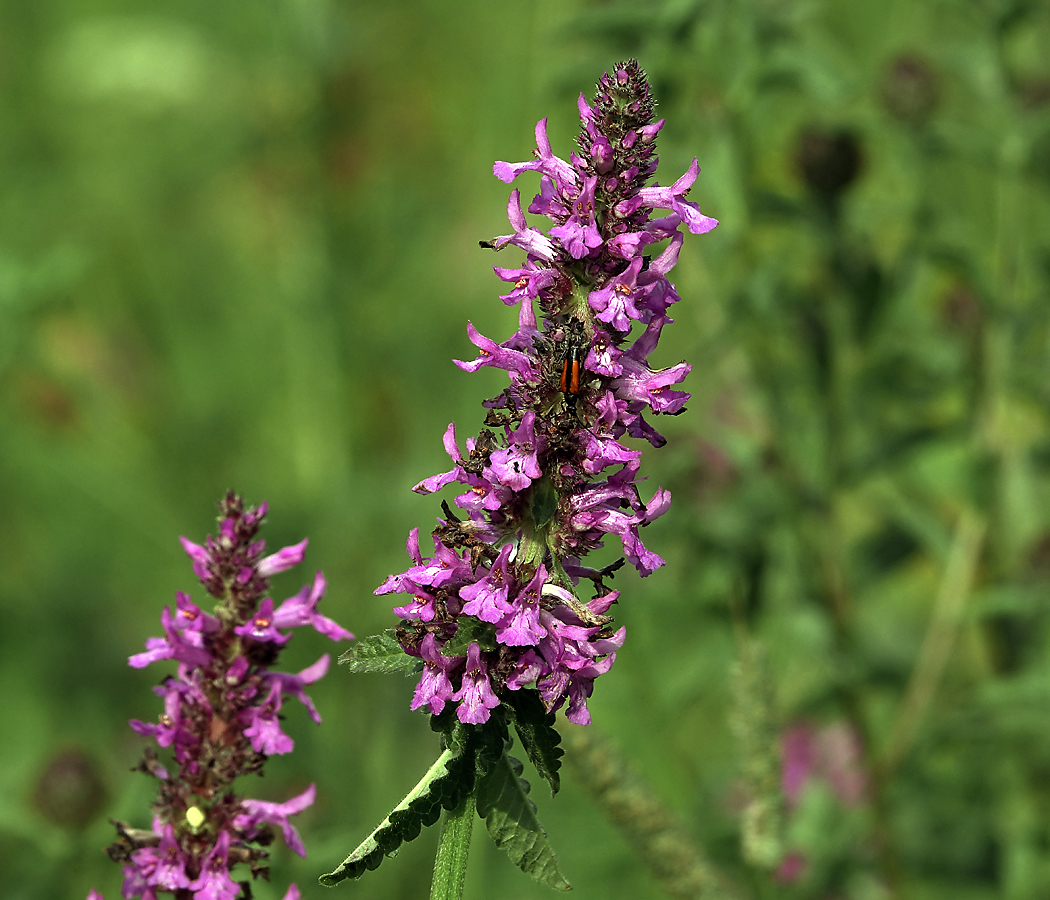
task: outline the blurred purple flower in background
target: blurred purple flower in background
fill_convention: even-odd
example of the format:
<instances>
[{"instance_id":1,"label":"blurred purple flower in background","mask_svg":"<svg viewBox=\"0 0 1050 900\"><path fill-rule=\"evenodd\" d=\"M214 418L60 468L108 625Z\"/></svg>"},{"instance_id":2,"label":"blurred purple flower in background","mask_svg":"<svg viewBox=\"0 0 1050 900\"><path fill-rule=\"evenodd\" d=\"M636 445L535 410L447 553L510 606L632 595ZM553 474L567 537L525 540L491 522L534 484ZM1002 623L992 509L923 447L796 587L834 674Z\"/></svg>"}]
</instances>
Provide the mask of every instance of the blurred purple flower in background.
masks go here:
<instances>
[{"instance_id":1,"label":"blurred purple flower in background","mask_svg":"<svg viewBox=\"0 0 1050 900\"><path fill-rule=\"evenodd\" d=\"M825 783L844 808L855 808L864 800L868 791L869 776L863 765L864 755L860 737L852 726L843 720L819 727L807 722L796 723L784 731L781 737L782 765L782 786L789 812L797 809L808 786L817 782ZM775 874L777 881L783 884L793 883L804 875L807 864L806 854L794 849L785 856Z\"/></svg>"},{"instance_id":2,"label":"blurred purple flower in background","mask_svg":"<svg viewBox=\"0 0 1050 900\"><path fill-rule=\"evenodd\" d=\"M184 900L232 900L239 895L250 896L249 882L234 880L230 872L239 864L245 864L252 877L268 877L266 846L272 841L272 826L280 829L289 847L303 857L306 848L288 818L314 803L315 786L282 804L241 798L232 789L237 776L260 771L268 756L292 751L295 742L281 728L278 714L285 694L301 700L316 723L321 718L303 688L325 675L330 660L327 654L297 675L270 671L291 635L278 630L309 624L331 640L351 640L354 635L315 611L326 587L322 574L277 608L267 593L269 577L303 561L307 540L264 557L265 542L256 538L267 507L245 509L240 498L229 492L220 503L220 535L201 546L181 538L201 583L217 602L214 615L201 611L185 593L178 592L174 617L167 606L160 616L165 637L147 639L147 651L130 657L129 664L136 669L167 658L179 663L175 676L168 675L154 691L164 698L164 710L156 724L133 720L130 727L173 750L176 770L170 773L148 749L139 768L160 781L151 830L139 830L117 822L118 840L106 850L115 861L124 863L122 897L154 899L160 891ZM292 884L283 900L299 900L299 890ZM93 889L88 900L102 900Z\"/></svg>"}]
</instances>

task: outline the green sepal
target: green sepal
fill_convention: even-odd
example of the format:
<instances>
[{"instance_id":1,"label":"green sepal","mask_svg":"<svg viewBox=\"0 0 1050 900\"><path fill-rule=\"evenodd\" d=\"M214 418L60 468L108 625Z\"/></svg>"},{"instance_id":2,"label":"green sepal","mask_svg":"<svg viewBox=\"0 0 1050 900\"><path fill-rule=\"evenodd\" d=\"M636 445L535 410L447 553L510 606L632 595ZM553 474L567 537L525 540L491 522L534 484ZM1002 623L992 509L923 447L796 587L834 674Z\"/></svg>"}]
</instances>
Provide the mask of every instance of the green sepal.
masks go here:
<instances>
[{"instance_id":1,"label":"green sepal","mask_svg":"<svg viewBox=\"0 0 1050 900\"><path fill-rule=\"evenodd\" d=\"M561 736L554 726L555 715L546 709L536 690L524 689L510 693L510 708L512 712L515 730L532 764L549 785L553 796L560 788L559 771L564 750L560 747Z\"/></svg>"},{"instance_id":2,"label":"green sepal","mask_svg":"<svg viewBox=\"0 0 1050 900\"><path fill-rule=\"evenodd\" d=\"M537 530L543 529L550 521L557 510L558 500L558 493L550 478L545 475L533 484L531 494L531 512L534 525Z\"/></svg>"},{"instance_id":3,"label":"green sepal","mask_svg":"<svg viewBox=\"0 0 1050 900\"><path fill-rule=\"evenodd\" d=\"M418 671L423 664L419 658L408 655L397 640L395 630L389 629L381 633L367 637L359 641L339 657L339 663L346 665L352 674L369 673L388 673L401 671L406 672Z\"/></svg>"},{"instance_id":4,"label":"green sepal","mask_svg":"<svg viewBox=\"0 0 1050 900\"><path fill-rule=\"evenodd\" d=\"M571 886L560 872L546 833L536 814L536 806L528 797L530 786L521 776L523 766L521 762L504 752L479 783L477 797L477 812L485 820L487 829L497 847L503 849L517 866L536 881L558 890L570 890Z\"/></svg>"},{"instance_id":5,"label":"green sepal","mask_svg":"<svg viewBox=\"0 0 1050 900\"><path fill-rule=\"evenodd\" d=\"M494 625L469 616L461 616L458 620L458 627L455 635L446 642L441 648L441 654L447 658L466 656L471 643L477 643L481 650L495 650L498 646Z\"/></svg>"}]
</instances>

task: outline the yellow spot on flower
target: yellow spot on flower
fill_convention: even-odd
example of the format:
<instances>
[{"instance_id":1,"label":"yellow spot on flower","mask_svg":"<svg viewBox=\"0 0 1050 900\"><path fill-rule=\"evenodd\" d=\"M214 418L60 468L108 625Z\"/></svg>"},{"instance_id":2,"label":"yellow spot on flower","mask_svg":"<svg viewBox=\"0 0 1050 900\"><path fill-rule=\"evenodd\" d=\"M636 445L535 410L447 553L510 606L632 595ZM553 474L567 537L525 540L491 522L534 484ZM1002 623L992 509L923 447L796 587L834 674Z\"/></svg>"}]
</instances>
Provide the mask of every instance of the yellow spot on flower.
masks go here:
<instances>
[{"instance_id":1,"label":"yellow spot on flower","mask_svg":"<svg viewBox=\"0 0 1050 900\"><path fill-rule=\"evenodd\" d=\"M191 828L195 830L203 824L205 817L202 811L197 806L191 806L186 811L186 819Z\"/></svg>"}]
</instances>

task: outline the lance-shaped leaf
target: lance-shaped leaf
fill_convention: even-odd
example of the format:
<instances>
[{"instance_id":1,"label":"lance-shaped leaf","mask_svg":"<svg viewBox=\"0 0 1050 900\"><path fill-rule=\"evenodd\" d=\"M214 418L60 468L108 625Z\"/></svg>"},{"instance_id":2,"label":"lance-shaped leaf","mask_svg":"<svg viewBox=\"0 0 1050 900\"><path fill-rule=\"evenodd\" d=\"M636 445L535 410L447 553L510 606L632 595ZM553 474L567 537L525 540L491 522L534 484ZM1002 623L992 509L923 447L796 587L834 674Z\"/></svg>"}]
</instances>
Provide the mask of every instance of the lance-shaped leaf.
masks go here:
<instances>
[{"instance_id":1,"label":"lance-shaped leaf","mask_svg":"<svg viewBox=\"0 0 1050 900\"><path fill-rule=\"evenodd\" d=\"M528 798L529 783L520 777L523 768L522 763L504 752L478 784L477 812L485 820L487 829L497 847L504 849L515 864L535 880L557 890L570 890L571 886L561 873L544 829L537 817L535 804Z\"/></svg>"},{"instance_id":2,"label":"lance-shaped leaf","mask_svg":"<svg viewBox=\"0 0 1050 900\"><path fill-rule=\"evenodd\" d=\"M354 674L365 673L387 673L400 671L409 672L418 670L422 665L421 660L405 653L398 641L394 629L389 629L381 633L370 636L359 641L339 657L339 662L348 666L349 671Z\"/></svg>"},{"instance_id":3,"label":"lance-shaped leaf","mask_svg":"<svg viewBox=\"0 0 1050 900\"><path fill-rule=\"evenodd\" d=\"M440 817L441 808L453 809L465 794L473 790L475 781L474 754L464 741L456 749L446 748L423 778L366 839L332 872L319 876L320 884L331 886L345 879L360 877L365 871L377 868L385 857L391 855L404 843L416 839L422 827L431 825Z\"/></svg>"},{"instance_id":4,"label":"lance-shaped leaf","mask_svg":"<svg viewBox=\"0 0 1050 900\"><path fill-rule=\"evenodd\" d=\"M552 796L559 790L560 784L559 770L564 752L560 746L561 736L553 726L555 715L547 711L537 691L525 689L514 692L510 695L510 705L513 715L515 729L530 760L538 772L550 785Z\"/></svg>"}]
</instances>

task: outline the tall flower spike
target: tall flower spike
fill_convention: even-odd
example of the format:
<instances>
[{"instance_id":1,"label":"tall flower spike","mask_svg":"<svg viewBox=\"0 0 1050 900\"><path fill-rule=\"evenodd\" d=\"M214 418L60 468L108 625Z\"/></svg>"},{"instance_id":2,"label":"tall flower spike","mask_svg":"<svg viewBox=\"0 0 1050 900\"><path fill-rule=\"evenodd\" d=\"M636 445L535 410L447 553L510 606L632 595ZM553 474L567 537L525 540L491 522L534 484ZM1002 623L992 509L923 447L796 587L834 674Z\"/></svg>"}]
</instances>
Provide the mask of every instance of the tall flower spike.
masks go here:
<instances>
[{"instance_id":1,"label":"tall flower spike","mask_svg":"<svg viewBox=\"0 0 1050 900\"><path fill-rule=\"evenodd\" d=\"M632 59L603 75L590 102L581 94L578 150L567 161L553 153L544 118L536 126L532 161L495 163L493 173L507 184L536 172L540 186L527 211L550 220L546 231L526 220L518 188L511 192L507 209L512 232L481 244L497 251L513 244L526 253L520 267L494 268L498 277L513 286L500 300L521 307L518 332L502 344L481 335L468 322L468 336L480 355L457 366L471 373L486 365L507 371L509 386L487 402L486 428L461 451L451 424L443 441L454 467L420 482L414 490L430 494L452 483L460 487L455 503L467 518L453 516L448 506L434 534L435 555L422 557L416 530L408 541L412 567L387 579L375 592L408 594L411 600L395 607L401 648L424 663L412 705L436 715L453 703L461 723L482 724L516 691L535 689L549 711L564 707L571 722L589 723L587 704L595 679L609 670L625 637L606 613L618 595L603 583L615 567L585 569L580 559L610 536L618 537L625 557L645 577L664 563L641 543L639 531L668 509L671 495L660 488L647 505L638 494L641 451L620 442L639 437L658 447L666 442L645 417L681 413L689 394L674 389L691 370L685 361L662 369L650 362L678 295L667 276L679 258L685 231L703 235L718 224L686 198L700 171L695 158L684 175L663 188L650 181L657 169L656 138L662 127L644 72ZM490 632L491 643L458 641L458 655L441 651L466 626L470 635ZM593 598L579 596L582 575L593 584ZM544 319L537 325L534 303Z\"/></svg>"},{"instance_id":2,"label":"tall flower spike","mask_svg":"<svg viewBox=\"0 0 1050 900\"><path fill-rule=\"evenodd\" d=\"M313 804L315 787L282 804L241 798L231 788L238 775L260 771L268 755L290 752L294 741L282 731L278 715L284 695L300 699L316 722L321 719L304 688L324 675L330 662L327 654L297 675L269 670L292 635L281 630L308 625L335 641L354 638L348 631L316 611L326 586L320 571L301 591L278 606L267 595L270 576L295 566L304 559L306 540L263 557L264 542L256 537L267 507L245 510L240 498L229 492L220 503L219 535L202 545L180 539L200 582L217 602L213 615L202 611L185 593L178 592L175 616L166 606L161 617L165 637L148 639L146 652L131 656L129 664L136 668L170 658L178 663L177 675L167 677L156 691L165 700L158 724L131 721L131 728L173 751L176 767L169 773L148 750L141 768L161 781L152 829L144 832L117 822L119 838L107 851L114 860L124 863L123 898L153 898L167 892L182 900L230 900L241 895L241 886L230 874L238 863L247 863L252 876L267 875L268 824L279 827L292 851L305 856L302 840L288 818ZM293 883L284 900L298 900L299 890ZM94 890L88 900L103 900Z\"/></svg>"}]
</instances>

